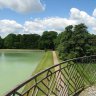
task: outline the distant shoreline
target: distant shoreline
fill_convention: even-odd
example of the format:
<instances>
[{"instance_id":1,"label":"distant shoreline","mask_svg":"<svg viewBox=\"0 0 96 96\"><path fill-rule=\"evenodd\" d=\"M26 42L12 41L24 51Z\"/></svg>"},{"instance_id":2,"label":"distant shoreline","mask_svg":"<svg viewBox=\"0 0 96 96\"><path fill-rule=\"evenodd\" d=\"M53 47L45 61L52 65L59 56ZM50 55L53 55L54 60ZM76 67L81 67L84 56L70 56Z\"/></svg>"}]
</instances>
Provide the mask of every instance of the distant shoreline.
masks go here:
<instances>
[{"instance_id":1,"label":"distant shoreline","mask_svg":"<svg viewBox=\"0 0 96 96\"><path fill-rule=\"evenodd\" d=\"M31 49L33 50L29 49L0 49L0 52L5 51L6 52L10 51L11 52L15 51L18 52L25 52L23 51L28 52L39 51L43 52L45 50L33 49L35 50Z\"/></svg>"}]
</instances>

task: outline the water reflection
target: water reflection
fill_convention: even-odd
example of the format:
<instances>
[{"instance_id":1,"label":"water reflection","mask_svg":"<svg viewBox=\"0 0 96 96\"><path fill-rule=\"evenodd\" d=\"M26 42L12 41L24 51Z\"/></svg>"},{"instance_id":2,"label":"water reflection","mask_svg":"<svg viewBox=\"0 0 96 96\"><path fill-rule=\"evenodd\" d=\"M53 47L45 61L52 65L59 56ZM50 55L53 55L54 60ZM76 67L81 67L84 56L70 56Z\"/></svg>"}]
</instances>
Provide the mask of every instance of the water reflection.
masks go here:
<instances>
[{"instance_id":1,"label":"water reflection","mask_svg":"<svg viewBox=\"0 0 96 96\"><path fill-rule=\"evenodd\" d=\"M4 56L5 58L4 53L3 51L1 54L0 52L0 59L3 60L4 60Z\"/></svg>"}]
</instances>

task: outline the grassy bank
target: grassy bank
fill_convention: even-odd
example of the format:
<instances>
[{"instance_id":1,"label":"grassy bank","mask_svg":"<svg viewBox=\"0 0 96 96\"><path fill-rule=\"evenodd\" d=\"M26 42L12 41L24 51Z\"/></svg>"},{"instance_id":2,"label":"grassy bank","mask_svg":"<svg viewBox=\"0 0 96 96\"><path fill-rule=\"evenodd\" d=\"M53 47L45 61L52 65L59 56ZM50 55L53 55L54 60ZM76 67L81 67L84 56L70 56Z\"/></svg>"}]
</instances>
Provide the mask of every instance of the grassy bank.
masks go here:
<instances>
[{"instance_id":1,"label":"grassy bank","mask_svg":"<svg viewBox=\"0 0 96 96\"><path fill-rule=\"evenodd\" d=\"M43 57L40 63L40 65L39 63L36 69L33 73L32 75L33 75L49 67L53 65L53 55L51 51L47 51Z\"/></svg>"},{"instance_id":2,"label":"grassy bank","mask_svg":"<svg viewBox=\"0 0 96 96\"><path fill-rule=\"evenodd\" d=\"M36 67L35 71L31 74L34 75L43 70L53 65L53 56L52 51L47 51L43 57L40 63L39 65L38 63L37 69ZM27 90L33 85L34 85L34 81L32 81L26 85L23 91L23 92ZM42 78L45 74L41 75L40 75L38 79L38 80L42 79ZM42 87L42 85L39 86ZM41 92L40 94L42 94Z\"/></svg>"},{"instance_id":3,"label":"grassy bank","mask_svg":"<svg viewBox=\"0 0 96 96\"><path fill-rule=\"evenodd\" d=\"M59 56L59 52L57 51L55 51L60 64L62 62L64 61L62 60L61 60Z\"/></svg>"},{"instance_id":4,"label":"grassy bank","mask_svg":"<svg viewBox=\"0 0 96 96\"><path fill-rule=\"evenodd\" d=\"M34 49L35 50L31 49L0 49L0 52L4 51L5 52L43 52L45 50L41 50L37 49L38 50Z\"/></svg>"}]
</instances>

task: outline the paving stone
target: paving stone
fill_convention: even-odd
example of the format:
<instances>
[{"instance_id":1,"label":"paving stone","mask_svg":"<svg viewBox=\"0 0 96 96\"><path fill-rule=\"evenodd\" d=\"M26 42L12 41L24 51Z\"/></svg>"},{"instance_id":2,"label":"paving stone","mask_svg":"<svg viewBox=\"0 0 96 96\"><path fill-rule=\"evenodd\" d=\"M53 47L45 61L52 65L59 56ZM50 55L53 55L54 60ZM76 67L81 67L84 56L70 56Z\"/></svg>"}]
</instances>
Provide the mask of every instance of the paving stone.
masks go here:
<instances>
[{"instance_id":1,"label":"paving stone","mask_svg":"<svg viewBox=\"0 0 96 96\"><path fill-rule=\"evenodd\" d=\"M90 87L81 92L79 96L96 96L96 86L91 86L93 87Z\"/></svg>"}]
</instances>

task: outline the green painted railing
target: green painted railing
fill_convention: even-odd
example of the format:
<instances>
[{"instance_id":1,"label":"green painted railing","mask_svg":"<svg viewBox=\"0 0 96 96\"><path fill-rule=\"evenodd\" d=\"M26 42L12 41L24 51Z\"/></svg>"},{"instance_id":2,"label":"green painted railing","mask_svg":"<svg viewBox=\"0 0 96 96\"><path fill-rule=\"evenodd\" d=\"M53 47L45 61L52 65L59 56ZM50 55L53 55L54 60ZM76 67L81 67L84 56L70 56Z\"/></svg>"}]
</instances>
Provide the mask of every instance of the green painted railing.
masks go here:
<instances>
[{"instance_id":1,"label":"green painted railing","mask_svg":"<svg viewBox=\"0 0 96 96\"><path fill-rule=\"evenodd\" d=\"M74 96L76 95L83 90L83 89L93 85L96 84L96 57L95 55L93 56L88 56L67 60L59 64L53 66L41 72L30 78L20 85L13 89L4 96ZM21 91L22 90L24 91Z\"/></svg>"}]
</instances>

